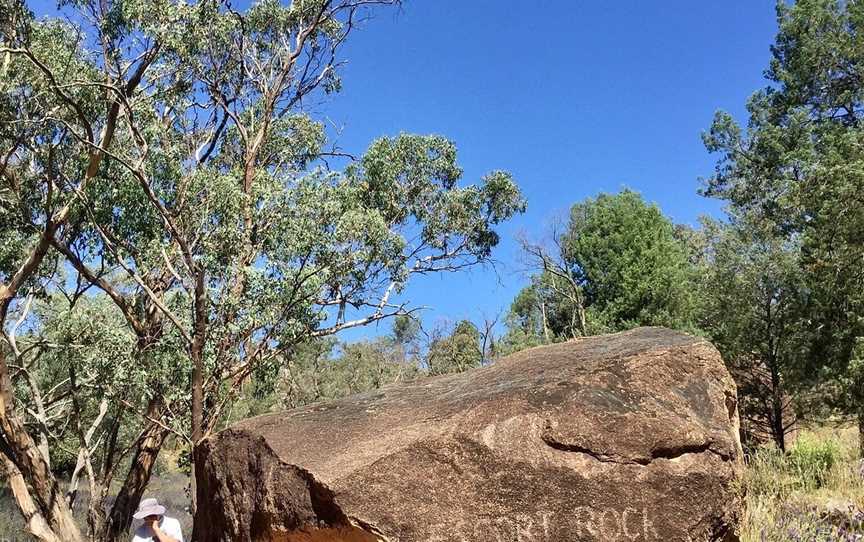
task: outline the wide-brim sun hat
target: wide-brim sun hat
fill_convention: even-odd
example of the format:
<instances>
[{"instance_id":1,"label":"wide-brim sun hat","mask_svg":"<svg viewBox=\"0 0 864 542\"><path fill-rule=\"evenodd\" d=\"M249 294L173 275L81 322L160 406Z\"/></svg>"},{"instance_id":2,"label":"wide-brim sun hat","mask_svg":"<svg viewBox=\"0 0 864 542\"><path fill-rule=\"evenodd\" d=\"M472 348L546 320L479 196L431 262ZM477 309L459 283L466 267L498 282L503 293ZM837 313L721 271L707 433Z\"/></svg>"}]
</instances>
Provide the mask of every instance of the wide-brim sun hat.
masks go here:
<instances>
[{"instance_id":1,"label":"wide-brim sun hat","mask_svg":"<svg viewBox=\"0 0 864 542\"><path fill-rule=\"evenodd\" d=\"M166 508L158 503L157 499L153 498L149 498L141 501L138 510L133 514L133 518L138 519L142 519L148 516L155 515L161 516L165 514Z\"/></svg>"}]
</instances>

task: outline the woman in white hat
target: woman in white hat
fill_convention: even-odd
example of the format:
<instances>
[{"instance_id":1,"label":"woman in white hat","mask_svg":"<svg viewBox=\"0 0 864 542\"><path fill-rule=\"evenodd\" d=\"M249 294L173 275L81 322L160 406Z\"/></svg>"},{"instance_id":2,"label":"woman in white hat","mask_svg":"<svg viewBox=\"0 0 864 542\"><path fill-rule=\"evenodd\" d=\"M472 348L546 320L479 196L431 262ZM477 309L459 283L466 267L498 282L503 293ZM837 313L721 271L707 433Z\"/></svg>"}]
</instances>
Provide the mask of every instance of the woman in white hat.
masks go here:
<instances>
[{"instance_id":1,"label":"woman in white hat","mask_svg":"<svg viewBox=\"0 0 864 542\"><path fill-rule=\"evenodd\" d=\"M136 519L144 519L143 524L136 529L132 542L183 542L183 538L180 523L177 519L165 516L166 508L158 503L156 498L148 498L141 501L138 509L133 516Z\"/></svg>"}]
</instances>

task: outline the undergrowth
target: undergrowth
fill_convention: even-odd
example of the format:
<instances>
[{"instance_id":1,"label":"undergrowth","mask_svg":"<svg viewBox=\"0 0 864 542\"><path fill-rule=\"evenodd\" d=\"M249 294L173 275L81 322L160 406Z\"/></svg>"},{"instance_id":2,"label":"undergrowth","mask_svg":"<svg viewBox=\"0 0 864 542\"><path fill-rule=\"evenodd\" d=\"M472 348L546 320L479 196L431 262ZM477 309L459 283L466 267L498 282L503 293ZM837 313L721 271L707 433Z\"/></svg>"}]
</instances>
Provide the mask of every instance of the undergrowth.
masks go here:
<instances>
[{"instance_id":1,"label":"undergrowth","mask_svg":"<svg viewBox=\"0 0 864 542\"><path fill-rule=\"evenodd\" d=\"M864 541L864 479L857 448L857 431L851 428L840 429L821 428L803 431L785 455L774 447L763 447L750 454L743 482L747 505L742 524L742 542L841 542Z\"/></svg>"}]
</instances>

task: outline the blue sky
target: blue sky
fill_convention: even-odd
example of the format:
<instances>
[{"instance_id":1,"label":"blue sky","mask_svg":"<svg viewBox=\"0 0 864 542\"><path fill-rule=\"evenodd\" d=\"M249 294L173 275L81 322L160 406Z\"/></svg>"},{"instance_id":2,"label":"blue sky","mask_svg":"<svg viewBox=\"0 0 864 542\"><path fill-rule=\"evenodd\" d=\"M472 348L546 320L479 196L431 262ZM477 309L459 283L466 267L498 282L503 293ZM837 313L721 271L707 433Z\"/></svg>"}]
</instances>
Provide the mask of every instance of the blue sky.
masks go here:
<instances>
[{"instance_id":1,"label":"blue sky","mask_svg":"<svg viewBox=\"0 0 864 542\"><path fill-rule=\"evenodd\" d=\"M700 133L709 127L714 111L723 109L742 119L747 96L763 85L776 25L773 0L741 0L714 2L628 0L615 2L548 0L408 0L400 12L380 12L356 34L344 51L343 92L324 107L328 118L341 129L340 146L358 153L375 137L406 132L443 134L456 142L467 183L498 167L512 172L528 200L527 213L501 228L502 242L494 254L499 261L498 276L486 270L430 278L411 284L405 294L412 302L433 307L423 319L430 324L439 319L483 318L505 310L525 281L514 236L521 231L532 237L540 236L549 219L585 197L629 187L640 192L677 222L694 224L700 214L721 214L721 204L698 196L699 178L710 174L715 160L701 144Z\"/></svg>"},{"instance_id":2,"label":"blue sky","mask_svg":"<svg viewBox=\"0 0 864 542\"><path fill-rule=\"evenodd\" d=\"M425 324L465 318L476 320L505 313L515 294L526 282L515 237L519 232L538 239L551 218L583 198L628 187L655 203L676 222L694 224L700 214L722 214L720 203L698 196L699 178L711 174L714 162L699 139L717 109L726 109L741 120L748 95L766 83L761 75L767 66L776 26L773 0L728 0L721 2L619 0L615 2L591 2L579 0L405 0L403 8L378 11L344 47L343 91L317 109L334 126L340 148L359 155L375 137L405 132L442 134L456 142L467 184L493 169L506 169L514 175L528 201L528 212L500 228L502 242L496 250L497 272L485 269L425 278L410 284L402 299L431 308L423 314ZM41 15L54 13L55 2L41 0L27 3ZM389 323L377 328L356 330L343 337L350 339L388 331Z\"/></svg>"}]
</instances>

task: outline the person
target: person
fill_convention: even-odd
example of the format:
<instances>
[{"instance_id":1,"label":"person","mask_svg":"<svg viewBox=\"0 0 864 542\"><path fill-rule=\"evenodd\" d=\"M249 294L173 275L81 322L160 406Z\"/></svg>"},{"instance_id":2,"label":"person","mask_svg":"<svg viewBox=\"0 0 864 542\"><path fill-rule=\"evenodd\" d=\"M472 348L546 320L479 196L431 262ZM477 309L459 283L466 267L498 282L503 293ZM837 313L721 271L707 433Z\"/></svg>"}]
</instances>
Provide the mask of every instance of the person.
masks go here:
<instances>
[{"instance_id":1,"label":"person","mask_svg":"<svg viewBox=\"0 0 864 542\"><path fill-rule=\"evenodd\" d=\"M132 542L184 542L180 523L177 519L165 516L166 508L158 503L157 499L153 498L142 499L137 511L132 515L136 519L144 519L143 524L136 529Z\"/></svg>"}]
</instances>

